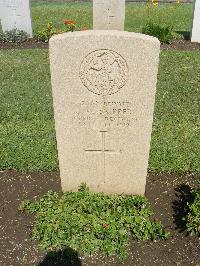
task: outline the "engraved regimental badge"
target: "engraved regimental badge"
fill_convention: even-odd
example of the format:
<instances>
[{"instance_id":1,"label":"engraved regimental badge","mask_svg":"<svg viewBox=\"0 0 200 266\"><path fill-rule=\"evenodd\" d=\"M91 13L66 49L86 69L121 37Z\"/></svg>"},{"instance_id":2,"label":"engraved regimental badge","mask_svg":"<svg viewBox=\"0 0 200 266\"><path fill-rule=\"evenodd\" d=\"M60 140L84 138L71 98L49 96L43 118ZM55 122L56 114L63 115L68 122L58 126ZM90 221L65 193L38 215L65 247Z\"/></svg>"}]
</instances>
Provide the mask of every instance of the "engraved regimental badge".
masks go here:
<instances>
[{"instance_id":1,"label":"engraved regimental badge","mask_svg":"<svg viewBox=\"0 0 200 266\"><path fill-rule=\"evenodd\" d=\"M80 71L80 77L82 82L87 89L93 93L100 95L106 96L107 95L111 95L117 93L125 84L127 80L128 72L128 67L126 62L124 58L118 53L111 50L104 49L102 50L97 50L92 52L85 57L81 64Z\"/></svg>"}]
</instances>

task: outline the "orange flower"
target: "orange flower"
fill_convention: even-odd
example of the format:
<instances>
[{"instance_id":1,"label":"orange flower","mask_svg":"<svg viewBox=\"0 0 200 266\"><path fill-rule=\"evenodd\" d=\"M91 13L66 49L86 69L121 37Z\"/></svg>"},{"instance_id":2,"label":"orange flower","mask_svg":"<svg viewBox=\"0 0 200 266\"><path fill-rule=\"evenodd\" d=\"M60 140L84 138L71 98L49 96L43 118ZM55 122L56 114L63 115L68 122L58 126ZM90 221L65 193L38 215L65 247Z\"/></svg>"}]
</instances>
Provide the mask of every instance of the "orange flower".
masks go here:
<instances>
[{"instance_id":1,"label":"orange flower","mask_svg":"<svg viewBox=\"0 0 200 266\"><path fill-rule=\"evenodd\" d=\"M151 1L154 6L158 6L158 2L154 1L156 0L151 0Z\"/></svg>"},{"instance_id":2,"label":"orange flower","mask_svg":"<svg viewBox=\"0 0 200 266\"><path fill-rule=\"evenodd\" d=\"M75 21L71 20L65 20L64 23L66 25L75 25L77 23Z\"/></svg>"}]
</instances>

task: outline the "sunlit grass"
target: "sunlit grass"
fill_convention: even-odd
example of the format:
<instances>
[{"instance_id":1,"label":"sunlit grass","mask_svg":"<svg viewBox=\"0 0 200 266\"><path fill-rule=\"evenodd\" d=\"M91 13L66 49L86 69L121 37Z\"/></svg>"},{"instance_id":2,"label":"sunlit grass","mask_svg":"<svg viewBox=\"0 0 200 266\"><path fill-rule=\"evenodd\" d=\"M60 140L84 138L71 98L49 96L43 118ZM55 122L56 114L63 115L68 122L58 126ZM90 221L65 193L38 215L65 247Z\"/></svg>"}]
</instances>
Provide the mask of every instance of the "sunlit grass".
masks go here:
<instances>
[{"instance_id":1,"label":"sunlit grass","mask_svg":"<svg viewBox=\"0 0 200 266\"><path fill-rule=\"evenodd\" d=\"M0 66L1 84L0 97L1 101L0 120L0 169L39 170L47 170L58 169L56 145L54 125L49 67L48 54L47 50L32 49L28 50L0 50ZM200 72L200 52L178 52L174 51L170 52L161 52L154 120L149 166L149 170L162 171L198 171L200 166L198 153L199 137L197 124L198 114L198 107Z\"/></svg>"}]
</instances>

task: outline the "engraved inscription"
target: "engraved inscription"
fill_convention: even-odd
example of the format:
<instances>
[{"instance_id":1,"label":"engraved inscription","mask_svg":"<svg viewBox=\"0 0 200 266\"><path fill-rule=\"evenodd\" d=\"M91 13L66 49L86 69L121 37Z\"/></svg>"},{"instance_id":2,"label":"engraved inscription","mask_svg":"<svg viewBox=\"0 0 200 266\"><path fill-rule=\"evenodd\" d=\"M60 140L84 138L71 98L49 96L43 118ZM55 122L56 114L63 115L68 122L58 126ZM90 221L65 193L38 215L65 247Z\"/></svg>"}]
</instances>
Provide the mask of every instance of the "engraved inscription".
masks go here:
<instances>
[{"instance_id":1,"label":"engraved inscription","mask_svg":"<svg viewBox=\"0 0 200 266\"><path fill-rule=\"evenodd\" d=\"M94 51L85 57L81 65L80 70L80 78L85 87L90 91L96 94L105 96L114 94L118 92L125 84L127 80L128 72L128 67L126 62L124 58L116 52L106 49Z\"/></svg>"},{"instance_id":2,"label":"engraved inscription","mask_svg":"<svg viewBox=\"0 0 200 266\"><path fill-rule=\"evenodd\" d=\"M104 101L102 105L102 107L99 111L99 115L103 118L104 122L104 126L107 128L109 128L113 126L122 127L126 127L130 126L131 122L132 107L130 102L128 101Z\"/></svg>"},{"instance_id":3,"label":"engraved inscription","mask_svg":"<svg viewBox=\"0 0 200 266\"><path fill-rule=\"evenodd\" d=\"M19 0L18 1L14 0L8 0L4 1L0 1L0 5L2 4L6 5L6 8L8 8L14 11L15 11L19 8L23 7L22 0L19 1ZM7 3L4 3L5 2Z\"/></svg>"},{"instance_id":4,"label":"engraved inscription","mask_svg":"<svg viewBox=\"0 0 200 266\"><path fill-rule=\"evenodd\" d=\"M133 117L133 107L130 101L126 100L122 101L98 101L86 99L86 100L81 101L80 104L77 104L77 109L74 114L73 121L73 122L77 123L77 121L80 126L92 126L98 125L99 128L109 129L110 128L117 127L122 128L131 126L134 118Z\"/></svg>"}]
</instances>

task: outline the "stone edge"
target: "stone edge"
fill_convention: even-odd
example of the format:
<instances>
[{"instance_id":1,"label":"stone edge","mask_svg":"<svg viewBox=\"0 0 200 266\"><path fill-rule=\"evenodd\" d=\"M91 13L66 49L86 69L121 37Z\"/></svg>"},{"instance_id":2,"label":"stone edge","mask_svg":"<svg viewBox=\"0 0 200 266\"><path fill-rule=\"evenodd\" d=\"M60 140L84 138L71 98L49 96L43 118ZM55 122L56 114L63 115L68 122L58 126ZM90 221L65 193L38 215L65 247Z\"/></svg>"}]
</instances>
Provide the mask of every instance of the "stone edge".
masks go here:
<instances>
[{"instance_id":1,"label":"stone edge","mask_svg":"<svg viewBox=\"0 0 200 266\"><path fill-rule=\"evenodd\" d=\"M55 35L54 36L50 38L49 44L51 45L51 43L61 40L64 40L72 37L99 36L105 36L109 35L110 36L121 37L134 38L146 41L149 41L154 43L160 45L160 41L155 37L139 33L123 31L113 30L86 30L88 31L83 31L69 32L61 34Z\"/></svg>"}]
</instances>

